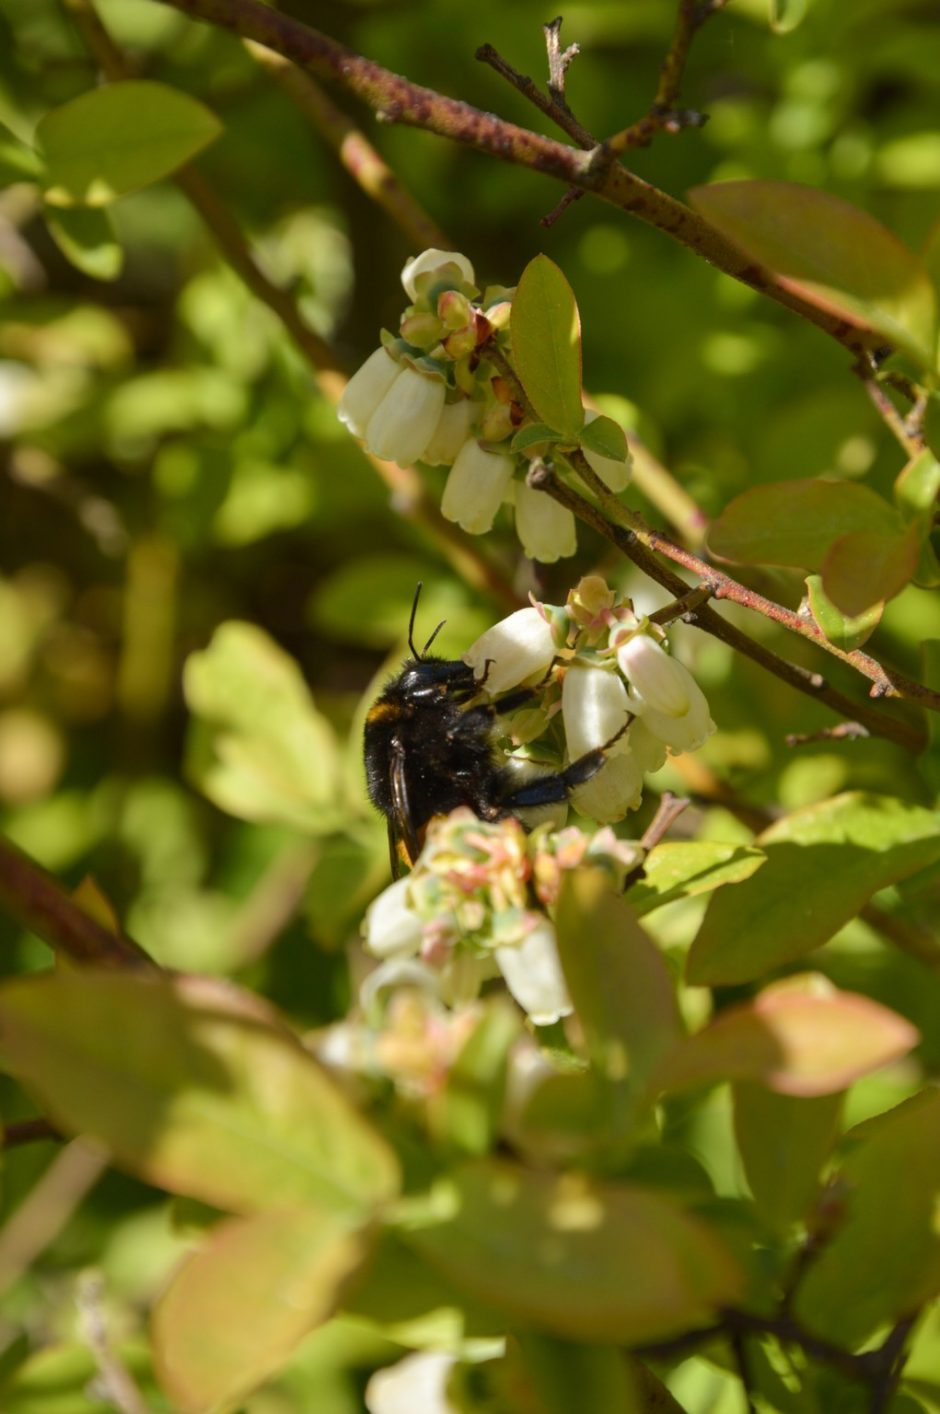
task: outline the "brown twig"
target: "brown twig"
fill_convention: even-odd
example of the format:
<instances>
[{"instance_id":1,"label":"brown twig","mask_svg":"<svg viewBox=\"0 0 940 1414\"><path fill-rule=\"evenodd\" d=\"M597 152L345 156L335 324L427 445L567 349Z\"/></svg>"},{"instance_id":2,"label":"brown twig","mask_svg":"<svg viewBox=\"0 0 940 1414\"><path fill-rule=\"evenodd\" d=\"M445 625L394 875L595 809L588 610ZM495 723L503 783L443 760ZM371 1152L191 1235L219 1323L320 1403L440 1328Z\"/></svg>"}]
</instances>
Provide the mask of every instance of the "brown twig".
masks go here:
<instances>
[{"instance_id":1,"label":"brown twig","mask_svg":"<svg viewBox=\"0 0 940 1414\"><path fill-rule=\"evenodd\" d=\"M797 690L823 703L839 715L863 721L873 735L881 736L917 753L923 746L923 734L905 720L892 718L865 704L860 704L827 683L824 677L782 658L726 621L708 605L704 605L688 616L691 624L724 642ZM545 467L536 478L537 485L616 546L644 572L678 598L688 592L689 586L676 574L658 561L655 554L631 531L609 522L604 513L562 481L552 469ZM704 572L704 582L714 594L717 582L713 577L717 572L699 562Z\"/></svg>"},{"instance_id":2,"label":"brown twig","mask_svg":"<svg viewBox=\"0 0 940 1414\"><path fill-rule=\"evenodd\" d=\"M861 723L856 721L847 721L833 726L824 728L811 732L787 734L784 739L787 746L791 748L827 740L851 740L868 738L871 734L867 728Z\"/></svg>"},{"instance_id":3,"label":"brown twig","mask_svg":"<svg viewBox=\"0 0 940 1414\"><path fill-rule=\"evenodd\" d=\"M596 140L576 119L566 104L559 104L554 97L545 94L531 77L519 73L491 44L485 43L476 50L475 56L479 61L487 64L539 110L565 132L582 150L592 150L596 145Z\"/></svg>"},{"instance_id":4,"label":"brown twig","mask_svg":"<svg viewBox=\"0 0 940 1414\"><path fill-rule=\"evenodd\" d=\"M113 932L83 910L51 875L7 840L0 839L0 908L21 927L38 935L56 951L79 963L109 968L148 968L156 966L139 946L124 934Z\"/></svg>"},{"instance_id":5,"label":"brown twig","mask_svg":"<svg viewBox=\"0 0 940 1414\"><path fill-rule=\"evenodd\" d=\"M862 350L883 342L881 336L855 326L841 316L816 306L774 273L759 266L700 215L605 157L602 147L586 153L411 82L298 21L255 0L157 0L171 8L269 47L321 79L334 82L357 96L385 120L413 125L585 190L662 231L727 274L795 312L824 331L857 357Z\"/></svg>"},{"instance_id":6,"label":"brown twig","mask_svg":"<svg viewBox=\"0 0 940 1414\"><path fill-rule=\"evenodd\" d=\"M910 459L924 449L925 443L922 431L918 428L912 429L896 407L886 392L882 380L878 376L874 361L869 351L853 365L853 370L860 379L870 400L881 418Z\"/></svg>"},{"instance_id":7,"label":"brown twig","mask_svg":"<svg viewBox=\"0 0 940 1414\"><path fill-rule=\"evenodd\" d=\"M62 1133L45 1117L36 1117L27 1120L13 1121L3 1126L0 1135L0 1145L4 1150L36 1142L62 1139Z\"/></svg>"}]
</instances>

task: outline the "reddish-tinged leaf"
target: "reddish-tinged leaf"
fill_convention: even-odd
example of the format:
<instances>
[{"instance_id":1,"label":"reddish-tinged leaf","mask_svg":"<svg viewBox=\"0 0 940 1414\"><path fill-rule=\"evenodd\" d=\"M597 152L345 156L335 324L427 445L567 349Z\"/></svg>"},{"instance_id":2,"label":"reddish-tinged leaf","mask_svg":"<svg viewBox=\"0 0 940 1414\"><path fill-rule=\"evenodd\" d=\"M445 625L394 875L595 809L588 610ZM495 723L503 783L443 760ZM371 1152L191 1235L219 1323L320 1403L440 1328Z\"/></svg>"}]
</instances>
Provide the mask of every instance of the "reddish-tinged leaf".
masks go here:
<instances>
[{"instance_id":1,"label":"reddish-tinged leaf","mask_svg":"<svg viewBox=\"0 0 940 1414\"><path fill-rule=\"evenodd\" d=\"M870 488L850 482L809 479L772 483L754 487L733 499L713 524L708 537L710 550L720 558L743 564L787 566L812 570L819 569L834 543L853 530L880 533L904 529L896 510Z\"/></svg>"},{"instance_id":2,"label":"reddish-tinged leaf","mask_svg":"<svg viewBox=\"0 0 940 1414\"><path fill-rule=\"evenodd\" d=\"M918 565L921 537L916 524L899 531L856 531L848 533L835 542L823 561L821 575L823 587L827 596L837 608L850 617L856 617L894 597L904 589L910 581Z\"/></svg>"},{"instance_id":3,"label":"reddish-tinged leaf","mask_svg":"<svg viewBox=\"0 0 940 1414\"><path fill-rule=\"evenodd\" d=\"M202 1414L241 1397L282 1366L302 1338L335 1311L345 1282L362 1264L368 1244L341 1214L308 1206L226 1220L213 1229L205 1246L183 1262L154 1309L152 1334L155 1365L162 1385L181 1414Z\"/></svg>"},{"instance_id":4,"label":"reddish-tinged leaf","mask_svg":"<svg viewBox=\"0 0 940 1414\"><path fill-rule=\"evenodd\" d=\"M270 1008L233 986L207 979L116 974L84 970L41 974L8 982L0 991L0 1046L7 1061L60 1128L100 1139L121 1166L156 1185L234 1211L246 1212L308 1201L364 1216L398 1192L398 1165L392 1152Z\"/></svg>"},{"instance_id":5,"label":"reddish-tinged leaf","mask_svg":"<svg viewBox=\"0 0 940 1414\"><path fill-rule=\"evenodd\" d=\"M828 597L823 588L821 576L814 574L806 577L807 600L815 622L831 643L843 650L849 652L862 645L871 635L880 622L884 609L883 603L879 603L857 616L848 616L842 613Z\"/></svg>"},{"instance_id":6,"label":"reddish-tinged leaf","mask_svg":"<svg viewBox=\"0 0 940 1414\"><path fill-rule=\"evenodd\" d=\"M843 1212L837 1228L800 1282L794 1313L814 1331L850 1349L865 1341L875 1330L917 1310L940 1293L940 1236L936 1227L940 1197L940 1091L932 1087L848 1134L859 1141L849 1154L840 1173Z\"/></svg>"},{"instance_id":7,"label":"reddish-tinged leaf","mask_svg":"<svg viewBox=\"0 0 940 1414\"><path fill-rule=\"evenodd\" d=\"M520 1325L580 1341L628 1343L659 1339L705 1322L714 1311L739 1297L743 1278L731 1253L705 1224L686 1215L679 1205L657 1192L631 1186L596 1183L584 1174L556 1175L503 1162L487 1161L461 1167L434 1193L434 1211L409 1226L404 1238L446 1276Z\"/></svg>"},{"instance_id":8,"label":"reddish-tinged leaf","mask_svg":"<svg viewBox=\"0 0 940 1414\"><path fill-rule=\"evenodd\" d=\"M924 262L876 219L839 198L810 186L769 180L745 180L696 187L689 193L693 205L748 256L781 279L781 283L819 308L841 316L849 324L906 350L927 369L934 366L936 339L936 298Z\"/></svg>"},{"instance_id":9,"label":"reddish-tinged leaf","mask_svg":"<svg viewBox=\"0 0 940 1414\"><path fill-rule=\"evenodd\" d=\"M724 1011L711 1025L681 1042L658 1065L652 1081L661 1091L674 1092L723 1080L754 1081L784 1095L808 1097L836 1093L867 1074L907 1054L919 1041L918 1032L906 1019L864 996L835 990L820 978L795 978L765 990L753 1001Z\"/></svg>"},{"instance_id":10,"label":"reddish-tinged leaf","mask_svg":"<svg viewBox=\"0 0 940 1414\"><path fill-rule=\"evenodd\" d=\"M693 985L729 984L751 980L820 946L851 920L878 890L915 874L940 859L940 817L937 812L893 797L860 792L850 792L801 809L775 822L755 841L767 857L757 875L714 894L687 958L687 977Z\"/></svg>"}]
</instances>

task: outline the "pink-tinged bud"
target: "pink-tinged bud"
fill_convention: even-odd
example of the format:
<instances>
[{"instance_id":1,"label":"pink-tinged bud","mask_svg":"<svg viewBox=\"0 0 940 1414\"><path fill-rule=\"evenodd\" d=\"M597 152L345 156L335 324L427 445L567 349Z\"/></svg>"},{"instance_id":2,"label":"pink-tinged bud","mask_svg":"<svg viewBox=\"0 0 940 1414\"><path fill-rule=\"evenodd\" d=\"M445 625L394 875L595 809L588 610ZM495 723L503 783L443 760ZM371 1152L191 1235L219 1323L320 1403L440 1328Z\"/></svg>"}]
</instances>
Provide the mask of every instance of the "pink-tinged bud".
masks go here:
<instances>
[{"instance_id":1,"label":"pink-tinged bud","mask_svg":"<svg viewBox=\"0 0 940 1414\"><path fill-rule=\"evenodd\" d=\"M481 447L475 438L470 438L459 451L449 474L442 500L441 509L444 516L470 533L481 534L490 530L511 480L514 466L512 459L506 455L490 452Z\"/></svg>"},{"instance_id":2,"label":"pink-tinged bud","mask_svg":"<svg viewBox=\"0 0 940 1414\"><path fill-rule=\"evenodd\" d=\"M435 431L444 403L446 389L443 381L426 376L409 366L404 366L370 418L365 431L366 448L375 456L407 467L421 458Z\"/></svg>"},{"instance_id":3,"label":"pink-tinged bud","mask_svg":"<svg viewBox=\"0 0 940 1414\"><path fill-rule=\"evenodd\" d=\"M551 563L576 553L577 543L574 518L570 510L560 505L546 493L521 483L517 486L515 500L516 530L526 556L542 563Z\"/></svg>"},{"instance_id":4,"label":"pink-tinged bud","mask_svg":"<svg viewBox=\"0 0 940 1414\"><path fill-rule=\"evenodd\" d=\"M574 665L566 670L562 692L562 710L569 757L572 761L590 751L607 744L625 724L631 708L623 681L616 673L600 668Z\"/></svg>"},{"instance_id":5,"label":"pink-tinged bud","mask_svg":"<svg viewBox=\"0 0 940 1414\"><path fill-rule=\"evenodd\" d=\"M618 493L624 490L630 482L632 471L632 462L629 456L622 462L601 455L583 446L582 451L591 468L612 492ZM597 419L600 414L589 409L585 414L585 423L589 424Z\"/></svg>"},{"instance_id":6,"label":"pink-tinged bud","mask_svg":"<svg viewBox=\"0 0 940 1414\"><path fill-rule=\"evenodd\" d=\"M402 370L402 365L389 355L383 347L373 352L347 383L337 407L337 414L340 420L355 437L362 438L369 420Z\"/></svg>"},{"instance_id":7,"label":"pink-tinged bud","mask_svg":"<svg viewBox=\"0 0 940 1414\"><path fill-rule=\"evenodd\" d=\"M456 252L439 250L431 248L408 260L402 270L401 279L404 289L410 300L414 301L417 296L416 282L421 275L451 266L455 267L453 274L456 282L474 284L475 278L472 263L464 256Z\"/></svg>"},{"instance_id":8,"label":"pink-tinged bud","mask_svg":"<svg viewBox=\"0 0 940 1414\"><path fill-rule=\"evenodd\" d=\"M469 437L473 415L480 405L467 398L462 398L457 402L444 405L434 432L421 460L431 465L452 465L462 447Z\"/></svg>"},{"instance_id":9,"label":"pink-tinged bud","mask_svg":"<svg viewBox=\"0 0 940 1414\"><path fill-rule=\"evenodd\" d=\"M466 296L455 290L451 290L443 292L437 302L437 316L446 329L453 331L465 328L471 321L473 312L471 304Z\"/></svg>"},{"instance_id":10,"label":"pink-tinged bud","mask_svg":"<svg viewBox=\"0 0 940 1414\"><path fill-rule=\"evenodd\" d=\"M533 606L515 611L482 634L464 656L463 661L472 668L478 681L485 677L484 688L489 695L495 696L521 684L530 678L546 673L555 655L555 647L551 626Z\"/></svg>"},{"instance_id":11,"label":"pink-tinged bud","mask_svg":"<svg viewBox=\"0 0 940 1414\"><path fill-rule=\"evenodd\" d=\"M496 960L510 993L536 1025L550 1025L573 1010L559 959L554 927L547 919L541 918L517 945L497 947L495 951Z\"/></svg>"}]
</instances>

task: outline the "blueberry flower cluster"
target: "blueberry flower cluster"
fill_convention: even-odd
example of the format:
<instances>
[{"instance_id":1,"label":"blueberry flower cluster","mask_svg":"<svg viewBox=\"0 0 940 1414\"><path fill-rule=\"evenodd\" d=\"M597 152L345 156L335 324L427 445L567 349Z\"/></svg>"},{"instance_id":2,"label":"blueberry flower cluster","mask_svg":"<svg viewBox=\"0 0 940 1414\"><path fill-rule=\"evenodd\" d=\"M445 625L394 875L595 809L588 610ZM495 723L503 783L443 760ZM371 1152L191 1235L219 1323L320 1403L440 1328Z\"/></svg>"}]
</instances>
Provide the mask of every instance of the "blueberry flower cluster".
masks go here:
<instances>
[{"instance_id":1,"label":"blueberry flower cluster","mask_svg":"<svg viewBox=\"0 0 940 1414\"><path fill-rule=\"evenodd\" d=\"M616 887L643 857L639 847L619 840L607 829L590 836L575 827L553 833L545 827L529 835L515 818L488 824L464 807L430 823L424 849L412 873L390 885L372 904L363 923L366 948L383 962L366 980L361 999L366 1009L380 988L422 984L448 1006L465 1007L474 1001L484 981L501 974L507 988L535 1024L549 1024L570 1013L572 1009L558 957L552 912L558 896L562 874L588 860L608 869Z\"/></svg>"},{"instance_id":2,"label":"blueberry flower cluster","mask_svg":"<svg viewBox=\"0 0 940 1414\"><path fill-rule=\"evenodd\" d=\"M645 775L660 769L668 755L697 750L715 729L705 696L688 670L669 653L666 632L645 618L638 618L629 600L619 599L601 577L586 575L569 595L564 607L535 603L508 616L483 634L464 657L486 694L493 698L521 686L537 685L537 706L527 706L507 720L508 750L532 760L562 765L598 748L607 748L607 762L593 777L573 790L572 801L579 812L603 823L615 822L640 804ZM557 730L559 717L564 732L561 741Z\"/></svg>"},{"instance_id":3,"label":"blueberry flower cluster","mask_svg":"<svg viewBox=\"0 0 940 1414\"><path fill-rule=\"evenodd\" d=\"M495 350L512 362L511 313L513 290L496 286L479 291L471 262L459 253L430 249L406 263L401 279L409 300L396 335L384 330L381 343L349 381L338 406L339 419L373 456L405 466L418 461L450 468L441 501L442 514L474 535L489 532L502 503L513 505L517 532L526 555L546 563L576 552L575 522L570 511L524 481L529 461L511 450L511 440L523 424L524 415L492 356ZM629 464L585 449L584 455L611 491L620 492L629 483ZM597 416L588 411L587 423Z\"/></svg>"}]
</instances>

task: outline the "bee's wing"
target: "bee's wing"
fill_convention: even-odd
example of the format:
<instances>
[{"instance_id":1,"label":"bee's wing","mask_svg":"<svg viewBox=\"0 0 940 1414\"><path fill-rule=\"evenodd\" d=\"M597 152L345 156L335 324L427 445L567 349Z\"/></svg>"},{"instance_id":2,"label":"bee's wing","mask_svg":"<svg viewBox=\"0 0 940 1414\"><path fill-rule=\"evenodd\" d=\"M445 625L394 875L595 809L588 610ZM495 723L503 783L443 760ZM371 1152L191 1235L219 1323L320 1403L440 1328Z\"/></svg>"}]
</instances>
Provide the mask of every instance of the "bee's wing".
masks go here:
<instances>
[{"instance_id":1,"label":"bee's wing","mask_svg":"<svg viewBox=\"0 0 940 1414\"><path fill-rule=\"evenodd\" d=\"M400 875L401 855L405 855L407 864L413 865L420 852L408 794L405 770L405 748L396 734L392 738L390 751L389 780L392 808L388 827L391 870L394 878Z\"/></svg>"}]
</instances>

